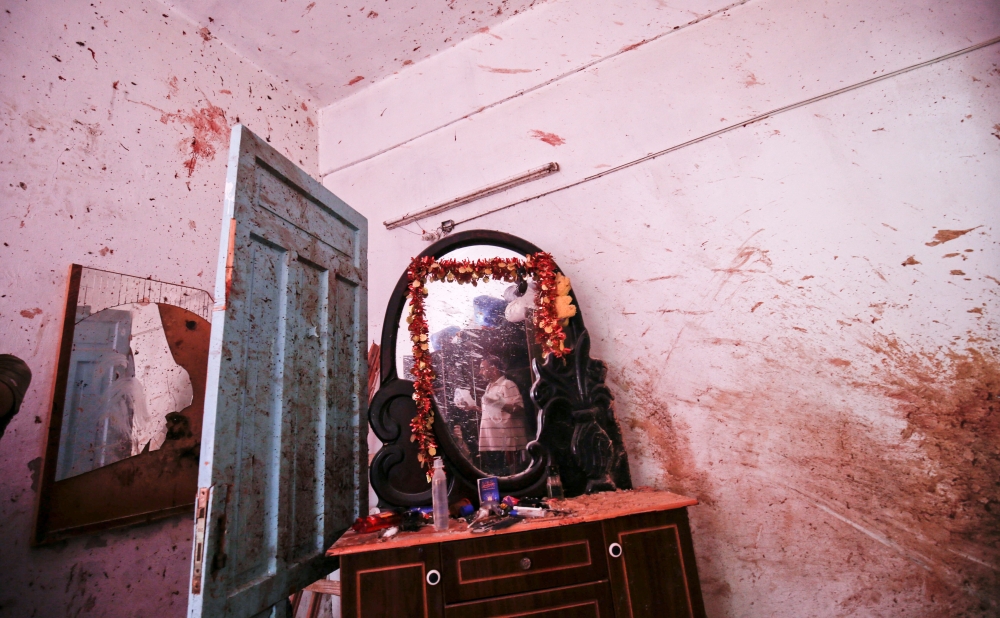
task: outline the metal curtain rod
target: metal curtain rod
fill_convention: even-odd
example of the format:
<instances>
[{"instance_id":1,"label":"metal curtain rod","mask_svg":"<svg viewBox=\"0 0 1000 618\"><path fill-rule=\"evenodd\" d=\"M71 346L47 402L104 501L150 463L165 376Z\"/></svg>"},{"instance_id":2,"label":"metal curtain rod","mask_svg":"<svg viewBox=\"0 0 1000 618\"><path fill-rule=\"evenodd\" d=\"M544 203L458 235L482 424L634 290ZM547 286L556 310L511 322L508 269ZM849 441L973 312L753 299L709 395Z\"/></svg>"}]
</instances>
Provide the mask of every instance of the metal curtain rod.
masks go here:
<instances>
[{"instance_id":1,"label":"metal curtain rod","mask_svg":"<svg viewBox=\"0 0 1000 618\"><path fill-rule=\"evenodd\" d=\"M558 163L550 162L544 166L530 170L524 173L481 188L471 193L431 207L408 214L396 219L385 221L384 224L387 229L391 230L446 211L471 202L525 183L542 178L560 170Z\"/></svg>"},{"instance_id":2,"label":"metal curtain rod","mask_svg":"<svg viewBox=\"0 0 1000 618\"><path fill-rule=\"evenodd\" d=\"M514 202L473 215L465 219L450 222L450 228L439 227L448 234L456 227L486 216L495 213L575 187L701 142L723 134L802 107L925 67L960 56L1000 43L1000 35L962 49L881 75L832 91L788 105L777 108L687 141L624 163L572 182Z\"/></svg>"}]
</instances>

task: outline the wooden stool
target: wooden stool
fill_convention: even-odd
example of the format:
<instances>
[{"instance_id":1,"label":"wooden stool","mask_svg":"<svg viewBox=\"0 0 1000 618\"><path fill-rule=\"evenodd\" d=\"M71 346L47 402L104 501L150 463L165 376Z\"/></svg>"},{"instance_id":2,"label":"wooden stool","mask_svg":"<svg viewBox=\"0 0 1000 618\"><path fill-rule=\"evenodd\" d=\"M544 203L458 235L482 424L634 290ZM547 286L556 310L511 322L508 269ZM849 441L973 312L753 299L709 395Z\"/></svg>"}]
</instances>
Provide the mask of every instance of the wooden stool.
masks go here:
<instances>
[{"instance_id":1,"label":"wooden stool","mask_svg":"<svg viewBox=\"0 0 1000 618\"><path fill-rule=\"evenodd\" d=\"M313 583L293 595L291 599L292 607L292 614L293 618L297 618L299 608L304 596L305 590L313 593L310 599L306 614L306 618L317 618L320 608L320 602L323 595L337 596L341 596L341 582L323 579Z\"/></svg>"}]
</instances>

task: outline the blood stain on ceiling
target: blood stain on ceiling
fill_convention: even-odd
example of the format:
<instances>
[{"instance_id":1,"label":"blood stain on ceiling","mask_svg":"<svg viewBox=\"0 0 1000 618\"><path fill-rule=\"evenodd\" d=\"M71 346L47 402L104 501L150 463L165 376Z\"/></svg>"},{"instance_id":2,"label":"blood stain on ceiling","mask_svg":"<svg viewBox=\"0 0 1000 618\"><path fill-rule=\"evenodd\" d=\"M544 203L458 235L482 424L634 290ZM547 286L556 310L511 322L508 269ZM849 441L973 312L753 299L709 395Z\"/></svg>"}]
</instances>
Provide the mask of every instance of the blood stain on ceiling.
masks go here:
<instances>
[{"instance_id":1,"label":"blood stain on ceiling","mask_svg":"<svg viewBox=\"0 0 1000 618\"><path fill-rule=\"evenodd\" d=\"M222 41L265 70L287 81L289 85L324 106L356 92L351 86L358 75L370 83L378 81L413 63L435 54L530 8L542 0L435 0L401 4L398 0L358 0L320 3L304 0L258 0L251 5L235 0L160 0L168 7L202 26L201 35L208 45L214 38Z\"/></svg>"}]
</instances>

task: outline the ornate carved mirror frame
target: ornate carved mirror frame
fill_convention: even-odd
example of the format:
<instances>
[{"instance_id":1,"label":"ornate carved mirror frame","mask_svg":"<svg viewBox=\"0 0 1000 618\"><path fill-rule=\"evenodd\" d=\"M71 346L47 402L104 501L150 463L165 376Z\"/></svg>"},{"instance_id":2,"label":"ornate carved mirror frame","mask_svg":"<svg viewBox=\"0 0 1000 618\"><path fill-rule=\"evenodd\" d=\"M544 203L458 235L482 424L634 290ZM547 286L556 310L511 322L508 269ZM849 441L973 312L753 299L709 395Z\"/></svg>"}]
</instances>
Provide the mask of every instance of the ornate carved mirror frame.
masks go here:
<instances>
[{"instance_id":1,"label":"ornate carved mirror frame","mask_svg":"<svg viewBox=\"0 0 1000 618\"><path fill-rule=\"evenodd\" d=\"M606 364L589 356L590 343L580 310L564 329L572 353L560 359L550 355L540 364L533 359L531 397L538 415L536 439L527 445L531 461L526 470L499 479L501 493L523 496L544 496L549 464L558 465L567 497L597 491L632 488L628 460L613 407L613 395L604 383ZM396 351L400 320L408 299L408 279L405 271L394 289L386 310L381 340L380 365L381 383L369 406L369 424L382 445L370 464L370 480L382 506L419 506L431 503L431 487L417 458L418 446L410 440L410 422L417 412L412 381L397 374ZM445 422L435 422L433 427L440 454L444 459L449 479L449 501L467 497L477 501L476 481L486 475L464 456ZM429 246L419 257L441 258L458 249L478 245L495 246L525 255L542 251L519 237L494 231L474 230L451 235Z\"/></svg>"}]
</instances>

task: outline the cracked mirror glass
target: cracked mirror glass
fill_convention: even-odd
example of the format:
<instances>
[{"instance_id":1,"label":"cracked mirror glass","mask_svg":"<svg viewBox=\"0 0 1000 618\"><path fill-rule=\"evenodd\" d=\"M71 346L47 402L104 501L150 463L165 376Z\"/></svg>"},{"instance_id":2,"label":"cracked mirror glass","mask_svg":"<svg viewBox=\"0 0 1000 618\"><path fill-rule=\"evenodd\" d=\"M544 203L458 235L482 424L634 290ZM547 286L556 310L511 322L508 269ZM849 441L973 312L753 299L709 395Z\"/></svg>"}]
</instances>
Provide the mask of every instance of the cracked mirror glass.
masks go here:
<instances>
[{"instance_id":1,"label":"cracked mirror glass","mask_svg":"<svg viewBox=\"0 0 1000 618\"><path fill-rule=\"evenodd\" d=\"M203 359L193 351L206 349L209 335L212 300L206 291L84 267L81 274L61 422L55 481L63 480L145 453L167 448L188 447L200 437L203 393Z\"/></svg>"}]
</instances>

